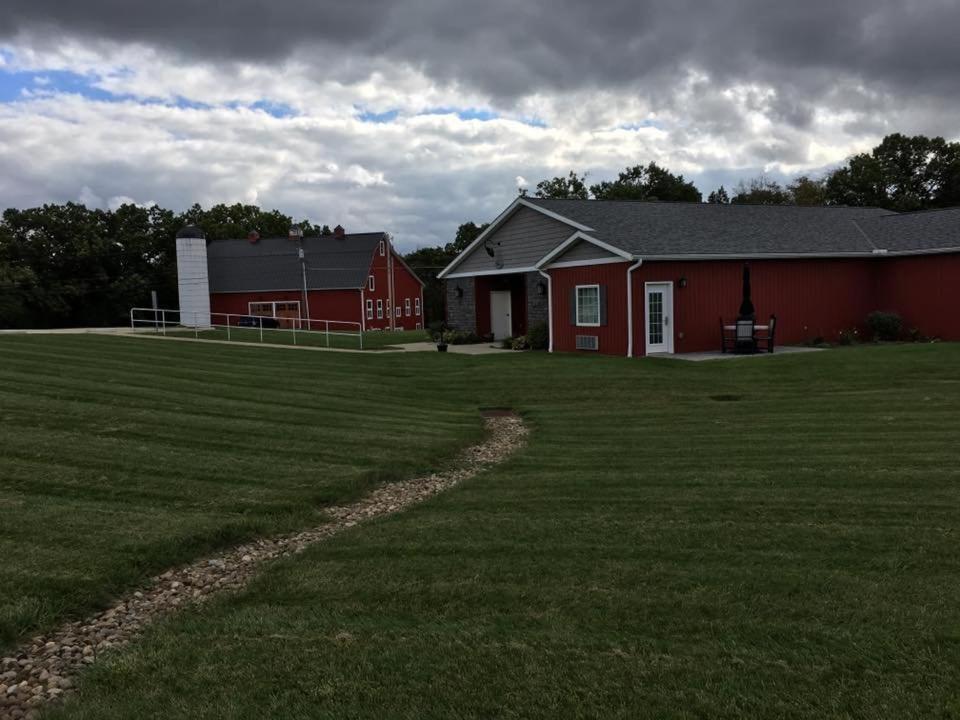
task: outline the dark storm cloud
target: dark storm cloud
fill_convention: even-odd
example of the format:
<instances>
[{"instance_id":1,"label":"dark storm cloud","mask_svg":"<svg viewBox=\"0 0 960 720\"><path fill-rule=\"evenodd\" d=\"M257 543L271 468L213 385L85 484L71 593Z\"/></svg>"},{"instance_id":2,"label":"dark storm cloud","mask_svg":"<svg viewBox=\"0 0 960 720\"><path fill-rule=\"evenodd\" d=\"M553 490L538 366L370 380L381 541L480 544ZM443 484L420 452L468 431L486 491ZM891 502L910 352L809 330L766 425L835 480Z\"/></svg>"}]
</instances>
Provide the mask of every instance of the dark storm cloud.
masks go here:
<instances>
[{"instance_id":1,"label":"dark storm cloud","mask_svg":"<svg viewBox=\"0 0 960 720\"><path fill-rule=\"evenodd\" d=\"M176 51L187 57L210 60L280 61L294 54L316 65L320 77L334 64L338 73L373 59L408 63L440 81L454 81L504 100L533 92L640 86L652 98L668 98L682 71L693 69L708 73L714 82L758 81L789 92L773 110L783 122L801 127L810 121L810 106L840 79L854 79L883 92L955 94L960 67L955 34L960 25L960 0L810 0L802 3L765 0L605 0L598 3L496 0L456 4L439 0L352 0L344 2L236 0L230 3L189 0L137 3L126 0L88 0L78 3L55 0L7 0L0 21L0 37L22 33L34 43L75 36L121 42L137 42Z\"/></svg>"}]
</instances>

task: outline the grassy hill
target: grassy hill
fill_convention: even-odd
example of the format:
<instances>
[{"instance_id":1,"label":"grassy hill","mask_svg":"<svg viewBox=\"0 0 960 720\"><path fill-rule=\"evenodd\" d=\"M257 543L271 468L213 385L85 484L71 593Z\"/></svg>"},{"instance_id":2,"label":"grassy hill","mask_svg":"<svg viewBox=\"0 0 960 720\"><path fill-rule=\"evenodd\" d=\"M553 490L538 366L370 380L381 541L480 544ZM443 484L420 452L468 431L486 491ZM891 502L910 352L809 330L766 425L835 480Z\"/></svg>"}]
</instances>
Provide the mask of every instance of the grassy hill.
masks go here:
<instances>
[{"instance_id":1,"label":"grassy hill","mask_svg":"<svg viewBox=\"0 0 960 720\"><path fill-rule=\"evenodd\" d=\"M361 526L268 569L249 589L159 624L143 641L91 669L79 697L51 717L422 718L475 717L950 717L960 713L960 569L955 538L960 529L960 474L956 444L960 421L960 345L867 347L824 353L711 363L522 354L482 357L423 355L341 355L97 337L0 338L0 403L4 432L0 465L0 594L8 636L87 607L155 567L245 535L312 522L321 503L348 496L378 478L408 474L440 461L479 432L478 406L505 405L520 410L533 431L527 448L509 462L411 511Z\"/></svg>"}]
</instances>

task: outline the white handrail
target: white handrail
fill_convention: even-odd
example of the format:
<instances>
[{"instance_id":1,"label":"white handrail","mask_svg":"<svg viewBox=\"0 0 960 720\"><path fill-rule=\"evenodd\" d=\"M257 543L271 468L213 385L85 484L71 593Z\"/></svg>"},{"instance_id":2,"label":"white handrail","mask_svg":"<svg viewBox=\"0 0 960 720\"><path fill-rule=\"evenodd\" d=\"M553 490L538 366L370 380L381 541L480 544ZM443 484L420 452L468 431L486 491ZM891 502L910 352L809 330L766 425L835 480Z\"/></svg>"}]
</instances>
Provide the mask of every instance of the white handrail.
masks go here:
<instances>
[{"instance_id":1,"label":"white handrail","mask_svg":"<svg viewBox=\"0 0 960 720\"><path fill-rule=\"evenodd\" d=\"M330 347L331 336L358 337L359 349L363 348L363 326L360 322L336 320L321 318L289 318L260 316L248 314L209 312L205 313L188 313L175 309L132 307L130 311L131 330L137 330L138 326L151 325L156 332L166 335L168 326L192 329L194 338L199 339L200 331L225 329L227 342L233 340L232 328L258 329L259 342L264 343L264 329L280 333L292 333L293 344L298 345L297 331L300 330L302 339L304 333L323 334L326 347ZM291 327L264 327L264 320L280 322L289 321ZM248 325L241 325L239 319L258 321ZM312 330L315 325L322 326L324 330ZM138 313L150 316L138 316Z\"/></svg>"}]
</instances>

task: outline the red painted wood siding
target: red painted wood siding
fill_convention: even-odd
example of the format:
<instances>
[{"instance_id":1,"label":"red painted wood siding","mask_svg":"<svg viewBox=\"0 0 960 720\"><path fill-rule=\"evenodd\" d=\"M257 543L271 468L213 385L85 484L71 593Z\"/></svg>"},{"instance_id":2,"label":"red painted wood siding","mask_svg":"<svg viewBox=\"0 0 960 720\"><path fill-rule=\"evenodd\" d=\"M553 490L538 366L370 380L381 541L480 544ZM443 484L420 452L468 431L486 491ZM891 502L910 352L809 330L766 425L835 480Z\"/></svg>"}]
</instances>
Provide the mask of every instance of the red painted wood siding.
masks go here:
<instances>
[{"instance_id":1,"label":"red painted wood siding","mask_svg":"<svg viewBox=\"0 0 960 720\"><path fill-rule=\"evenodd\" d=\"M576 335L594 335L598 337L598 353L624 356L627 351L627 311L626 307L627 293L626 272L631 263L624 262L571 268L559 268L549 271L551 278L551 297L553 312L553 350L589 353L594 351L576 351ZM571 291L578 285L588 285L597 284L606 287L606 325L599 327L578 327L573 324L570 305Z\"/></svg>"},{"instance_id":2,"label":"red painted wood siding","mask_svg":"<svg viewBox=\"0 0 960 720\"><path fill-rule=\"evenodd\" d=\"M764 322L772 313L777 315L776 341L781 344L797 344L818 337L834 342L841 330L862 329L868 312L877 309L874 272L878 259L821 259L817 260L759 260L750 262L752 295L759 322ZM673 324L675 352L682 353L719 349L720 339L719 318L732 323L736 318L742 294L743 261L690 261L686 262L646 262L633 273L635 317L635 354L645 354L644 283L671 280L674 284L674 315ZM679 279L686 277L687 286L681 289Z\"/></svg>"},{"instance_id":3,"label":"red painted wood siding","mask_svg":"<svg viewBox=\"0 0 960 720\"><path fill-rule=\"evenodd\" d=\"M490 309L490 291L503 291L507 290L511 292L511 310L512 332L513 337L525 335L527 330L526 305L526 286L523 274L508 274L504 275L480 276L475 277L475 306L477 334L482 337L492 333Z\"/></svg>"},{"instance_id":4,"label":"red painted wood siding","mask_svg":"<svg viewBox=\"0 0 960 720\"><path fill-rule=\"evenodd\" d=\"M949 340L960 340L960 254L934 255L884 259L878 262L876 309L897 312L903 317L905 329L917 328L922 335Z\"/></svg>"},{"instance_id":5,"label":"red painted wood siding","mask_svg":"<svg viewBox=\"0 0 960 720\"><path fill-rule=\"evenodd\" d=\"M310 316L315 319L360 322L360 293L356 290L324 290L320 291L310 291L308 295ZM302 316L306 318L306 310L304 306L302 293L294 291L277 291L273 292L241 293L211 293L211 312L244 315L249 313L249 302L295 301L300 303ZM225 320L213 317L214 323L219 324ZM318 326L313 326L314 330L323 329Z\"/></svg>"},{"instance_id":6,"label":"red painted wood siding","mask_svg":"<svg viewBox=\"0 0 960 720\"><path fill-rule=\"evenodd\" d=\"M374 248L369 274L374 276L374 292L369 291L369 280L364 292L364 298L373 300L374 311L372 320L366 320L367 329L415 329L418 323L423 327L421 286L417 280L396 257L394 250L389 242L385 242L384 255L380 255L379 247ZM377 300L382 300L384 308L384 318L378 319L376 315ZM421 297L421 318L415 315L415 297ZM409 297L411 304L411 316L406 316L404 302ZM390 288L390 266L393 270L393 286ZM396 318L396 308L399 304L401 316Z\"/></svg>"}]
</instances>

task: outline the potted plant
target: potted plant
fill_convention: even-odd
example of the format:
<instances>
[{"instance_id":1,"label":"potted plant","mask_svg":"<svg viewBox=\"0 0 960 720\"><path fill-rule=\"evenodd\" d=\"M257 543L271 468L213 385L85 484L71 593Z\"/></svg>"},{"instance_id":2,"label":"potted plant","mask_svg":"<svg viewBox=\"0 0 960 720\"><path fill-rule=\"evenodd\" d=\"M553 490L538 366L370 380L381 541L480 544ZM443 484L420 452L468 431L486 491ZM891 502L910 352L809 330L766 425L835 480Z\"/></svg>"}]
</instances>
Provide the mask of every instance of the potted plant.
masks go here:
<instances>
[{"instance_id":1,"label":"potted plant","mask_svg":"<svg viewBox=\"0 0 960 720\"><path fill-rule=\"evenodd\" d=\"M447 352L447 344L444 340L443 334L445 329L445 325L441 323L437 337L437 350L440 352Z\"/></svg>"}]
</instances>

